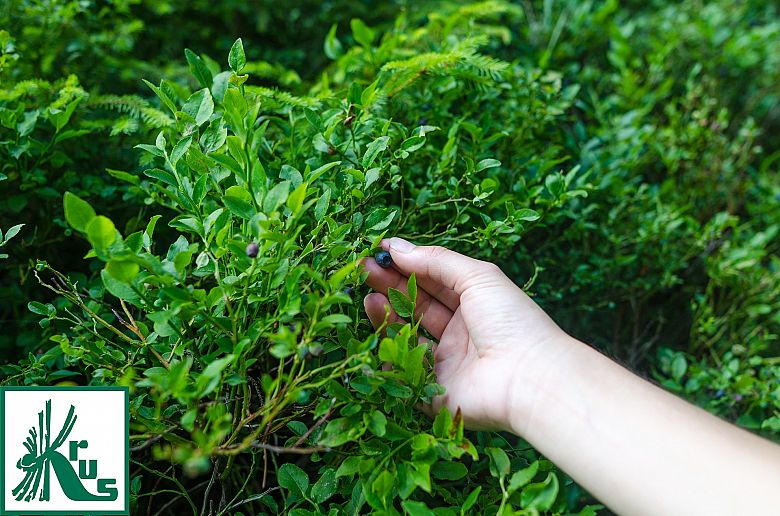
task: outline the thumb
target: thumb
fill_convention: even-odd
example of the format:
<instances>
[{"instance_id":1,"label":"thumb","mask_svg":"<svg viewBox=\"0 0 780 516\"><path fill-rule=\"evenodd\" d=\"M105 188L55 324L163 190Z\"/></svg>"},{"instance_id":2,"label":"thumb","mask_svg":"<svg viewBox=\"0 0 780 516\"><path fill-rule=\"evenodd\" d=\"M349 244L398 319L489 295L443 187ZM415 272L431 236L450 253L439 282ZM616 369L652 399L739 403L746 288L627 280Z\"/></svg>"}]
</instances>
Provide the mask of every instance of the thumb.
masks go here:
<instances>
[{"instance_id":1,"label":"thumb","mask_svg":"<svg viewBox=\"0 0 780 516\"><path fill-rule=\"evenodd\" d=\"M402 273L407 276L413 273L422 281L428 280L453 290L460 295L470 286L479 283L489 277L503 274L497 266L488 262L480 261L439 246L417 246L410 242L401 238L395 237L382 241L382 247L391 254L395 267Z\"/></svg>"}]
</instances>

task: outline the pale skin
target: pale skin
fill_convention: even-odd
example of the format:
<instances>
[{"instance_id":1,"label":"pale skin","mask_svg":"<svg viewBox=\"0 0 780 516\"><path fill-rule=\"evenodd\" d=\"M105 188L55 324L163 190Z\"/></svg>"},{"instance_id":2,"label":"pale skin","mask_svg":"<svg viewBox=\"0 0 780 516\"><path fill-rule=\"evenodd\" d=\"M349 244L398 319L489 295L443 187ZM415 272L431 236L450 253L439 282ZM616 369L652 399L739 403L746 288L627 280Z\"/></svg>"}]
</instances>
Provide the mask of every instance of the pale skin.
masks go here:
<instances>
[{"instance_id":1,"label":"pale skin","mask_svg":"<svg viewBox=\"0 0 780 516\"><path fill-rule=\"evenodd\" d=\"M494 264L477 260L440 247L417 246L398 237L382 241L382 247L391 253L394 266L384 270L372 260L365 260L369 286L376 290L363 300L367 315L376 328L390 322L400 320L390 307L386 295L389 286L405 292L408 275L415 273L419 290L416 316L438 343L434 348L435 374L447 393L434 400L433 412L444 404L453 412L460 407L467 428L508 431L524 438L613 511L620 514L677 515L751 515L780 514L780 446L719 419L646 381L581 342L568 335Z\"/></svg>"}]
</instances>

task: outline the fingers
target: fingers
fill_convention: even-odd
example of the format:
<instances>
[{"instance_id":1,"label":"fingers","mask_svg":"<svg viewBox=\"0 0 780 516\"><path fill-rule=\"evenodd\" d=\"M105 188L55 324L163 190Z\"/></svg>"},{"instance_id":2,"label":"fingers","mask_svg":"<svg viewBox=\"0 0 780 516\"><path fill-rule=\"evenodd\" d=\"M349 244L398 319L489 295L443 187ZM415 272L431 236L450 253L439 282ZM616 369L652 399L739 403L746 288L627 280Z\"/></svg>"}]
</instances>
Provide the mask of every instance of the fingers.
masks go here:
<instances>
[{"instance_id":1,"label":"fingers","mask_svg":"<svg viewBox=\"0 0 780 516\"><path fill-rule=\"evenodd\" d=\"M450 323L443 335L439 345L434 351L434 367L438 382L445 382L460 369L462 364L470 354L476 352L474 347L469 345L469 333L464 320L462 316L461 309L457 309Z\"/></svg>"},{"instance_id":2,"label":"fingers","mask_svg":"<svg viewBox=\"0 0 780 516\"><path fill-rule=\"evenodd\" d=\"M493 264L474 259L439 246L417 246L401 238L394 237L383 241L381 246L391 254L395 267L403 274L407 276L414 272L420 284L432 282L452 291L458 296L464 292L467 287L489 278L503 276L500 270Z\"/></svg>"},{"instance_id":3,"label":"fingers","mask_svg":"<svg viewBox=\"0 0 780 516\"><path fill-rule=\"evenodd\" d=\"M432 334L436 339L440 338L452 316L453 311L433 297L423 289L418 288L417 300L415 310L415 317L421 319L422 326ZM407 278L394 269L383 269L372 260L365 260L364 265L369 274L367 283L370 287L384 295L384 302L387 302L388 289L393 288L405 293L407 289ZM384 317L384 311L377 313ZM379 303L371 299L370 303Z\"/></svg>"},{"instance_id":4,"label":"fingers","mask_svg":"<svg viewBox=\"0 0 780 516\"><path fill-rule=\"evenodd\" d=\"M391 324L395 322L403 322L401 319L390 306L387 298L384 294L378 293L371 293L364 298L364 305L365 311L373 327L377 329L383 325L387 318L387 324ZM389 316L388 313L388 307L389 309Z\"/></svg>"}]
</instances>

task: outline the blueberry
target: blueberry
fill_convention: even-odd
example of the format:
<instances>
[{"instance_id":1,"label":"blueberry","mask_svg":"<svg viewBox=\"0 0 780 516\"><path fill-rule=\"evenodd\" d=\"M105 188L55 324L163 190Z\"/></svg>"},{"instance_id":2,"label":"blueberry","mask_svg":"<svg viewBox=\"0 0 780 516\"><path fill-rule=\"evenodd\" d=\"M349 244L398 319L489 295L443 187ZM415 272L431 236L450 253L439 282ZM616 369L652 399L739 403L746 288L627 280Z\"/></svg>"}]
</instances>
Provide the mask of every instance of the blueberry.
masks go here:
<instances>
[{"instance_id":1,"label":"blueberry","mask_svg":"<svg viewBox=\"0 0 780 516\"><path fill-rule=\"evenodd\" d=\"M256 243L252 242L252 243L248 244L246 248L246 255L251 258L256 258L259 252L259 247Z\"/></svg>"},{"instance_id":2,"label":"blueberry","mask_svg":"<svg viewBox=\"0 0 780 516\"><path fill-rule=\"evenodd\" d=\"M715 398L718 399L722 398L725 395L725 391L722 389L718 389L715 393Z\"/></svg>"},{"instance_id":3,"label":"blueberry","mask_svg":"<svg viewBox=\"0 0 780 516\"><path fill-rule=\"evenodd\" d=\"M349 296L349 297L354 299L356 292L354 288L352 287L347 287L342 291L345 291L343 292Z\"/></svg>"},{"instance_id":4,"label":"blueberry","mask_svg":"<svg viewBox=\"0 0 780 516\"><path fill-rule=\"evenodd\" d=\"M375 260L378 265L383 268L388 268L392 265L393 261L391 256L389 252L383 250L376 254Z\"/></svg>"},{"instance_id":5,"label":"blueberry","mask_svg":"<svg viewBox=\"0 0 780 516\"><path fill-rule=\"evenodd\" d=\"M734 397L734 401L739 402L741 402L743 400L743 396L740 394L736 394Z\"/></svg>"}]
</instances>

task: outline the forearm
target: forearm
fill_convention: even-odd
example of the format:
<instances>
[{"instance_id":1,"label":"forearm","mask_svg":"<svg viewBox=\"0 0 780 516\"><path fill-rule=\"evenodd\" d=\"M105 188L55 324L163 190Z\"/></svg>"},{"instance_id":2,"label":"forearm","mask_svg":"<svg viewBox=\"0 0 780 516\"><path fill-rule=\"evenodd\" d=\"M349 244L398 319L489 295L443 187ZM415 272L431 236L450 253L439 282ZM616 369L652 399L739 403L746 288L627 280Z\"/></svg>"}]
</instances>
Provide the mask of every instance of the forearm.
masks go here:
<instances>
[{"instance_id":1,"label":"forearm","mask_svg":"<svg viewBox=\"0 0 780 516\"><path fill-rule=\"evenodd\" d=\"M780 447L725 422L645 381L582 343L563 339L558 363L549 367L532 397L517 394L511 427L613 510L625 514L766 514L780 509Z\"/></svg>"}]
</instances>

